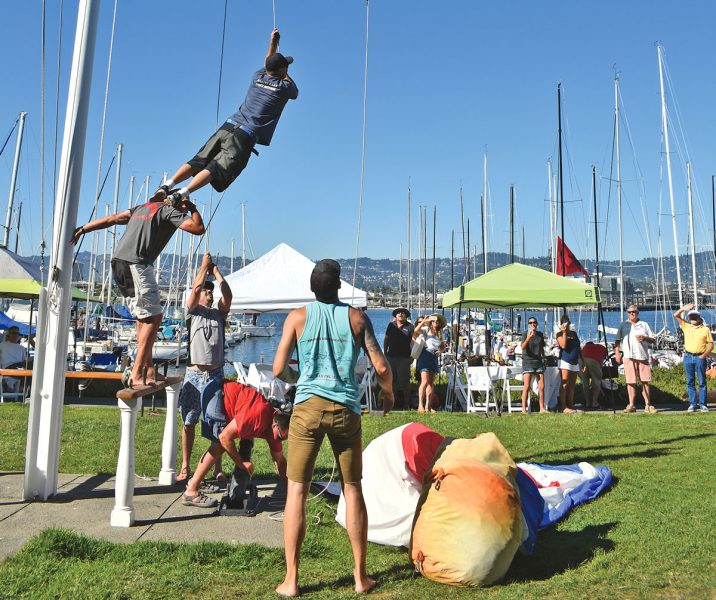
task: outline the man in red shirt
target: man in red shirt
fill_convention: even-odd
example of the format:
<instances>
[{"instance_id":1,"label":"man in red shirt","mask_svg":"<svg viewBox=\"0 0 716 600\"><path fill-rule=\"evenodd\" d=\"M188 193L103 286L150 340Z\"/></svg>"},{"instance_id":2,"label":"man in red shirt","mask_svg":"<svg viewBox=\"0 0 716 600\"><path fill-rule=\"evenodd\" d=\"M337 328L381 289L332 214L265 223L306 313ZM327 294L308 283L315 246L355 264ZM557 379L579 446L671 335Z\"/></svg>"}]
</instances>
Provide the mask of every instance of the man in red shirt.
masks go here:
<instances>
[{"instance_id":1,"label":"man in red shirt","mask_svg":"<svg viewBox=\"0 0 716 600\"><path fill-rule=\"evenodd\" d=\"M229 455L238 467L251 475L254 469L251 459L254 438L262 438L266 440L276 469L282 483L286 485L286 460L283 454L282 440L287 440L290 416L277 411L260 392L249 386L227 380L224 384L224 410L227 423L219 435L219 444L212 443L209 449L202 457L182 499L183 504L197 507L210 508L216 505L216 500L208 498L198 490L204 477L219 457L225 452ZM235 439L239 439L239 448L236 447Z\"/></svg>"}]
</instances>

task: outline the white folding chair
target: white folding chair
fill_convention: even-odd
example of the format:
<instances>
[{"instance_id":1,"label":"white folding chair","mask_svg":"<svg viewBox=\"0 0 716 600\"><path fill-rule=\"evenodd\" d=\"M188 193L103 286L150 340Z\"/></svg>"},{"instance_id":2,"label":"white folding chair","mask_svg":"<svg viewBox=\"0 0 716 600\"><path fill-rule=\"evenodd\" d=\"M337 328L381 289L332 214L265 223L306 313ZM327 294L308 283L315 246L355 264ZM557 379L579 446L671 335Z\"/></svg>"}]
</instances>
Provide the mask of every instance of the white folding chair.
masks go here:
<instances>
[{"instance_id":1,"label":"white folding chair","mask_svg":"<svg viewBox=\"0 0 716 600\"><path fill-rule=\"evenodd\" d=\"M358 383L359 387L359 399L361 410L365 410L370 411L376 408L374 398L374 394L377 383L377 379L374 368L369 362Z\"/></svg>"},{"instance_id":2,"label":"white folding chair","mask_svg":"<svg viewBox=\"0 0 716 600\"><path fill-rule=\"evenodd\" d=\"M483 367L467 367L467 383L468 387L467 404L467 412L487 412L490 408L491 401L494 407L496 407L495 397L492 378L488 367Z\"/></svg>"},{"instance_id":3,"label":"white folding chair","mask_svg":"<svg viewBox=\"0 0 716 600\"><path fill-rule=\"evenodd\" d=\"M466 379L464 367L461 363L444 365L444 369L448 379L445 409L448 412L453 412L456 400L463 410L467 411L468 403L468 387Z\"/></svg>"},{"instance_id":4,"label":"white folding chair","mask_svg":"<svg viewBox=\"0 0 716 600\"><path fill-rule=\"evenodd\" d=\"M237 376L237 382L242 384L247 385L248 374L243 364L239 361L234 361L233 363Z\"/></svg>"},{"instance_id":5,"label":"white folding chair","mask_svg":"<svg viewBox=\"0 0 716 600\"><path fill-rule=\"evenodd\" d=\"M503 411L507 408L508 413L517 412L522 412L521 396L524 385L521 368L517 367L506 367L504 370L504 376L502 380L502 402L501 406ZM512 400L512 392L519 392L520 394L516 403ZM519 383L511 383L516 380ZM529 401L527 411L529 412Z\"/></svg>"},{"instance_id":6,"label":"white folding chair","mask_svg":"<svg viewBox=\"0 0 716 600\"><path fill-rule=\"evenodd\" d=\"M0 375L0 403L4 403L7 400L16 400L14 399L24 400L24 393L20 388L21 382L19 379L7 377L4 380L2 375ZM9 391L5 391L6 386Z\"/></svg>"}]
</instances>

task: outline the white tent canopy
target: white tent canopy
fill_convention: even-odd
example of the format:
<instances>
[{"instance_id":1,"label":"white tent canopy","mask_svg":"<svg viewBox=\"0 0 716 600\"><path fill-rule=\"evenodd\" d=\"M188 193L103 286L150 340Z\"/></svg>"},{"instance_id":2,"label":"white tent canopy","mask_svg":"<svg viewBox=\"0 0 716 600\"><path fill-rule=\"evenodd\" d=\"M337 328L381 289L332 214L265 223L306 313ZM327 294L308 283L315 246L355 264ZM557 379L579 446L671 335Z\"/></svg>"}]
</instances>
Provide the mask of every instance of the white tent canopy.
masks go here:
<instances>
[{"instance_id":1,"label":"white tent canopy","mask_svg":"<svg viewBox=\"0 0 716 600\"><path fill-rule=\"evenodd\" d=\"M315 296L310 289L310 276L315 263L286 244L282 243L271 250L242 269L230 274L225 278L233 293L231 312L285 312L305 305L315 300ZM358 308L365 307L367 303L367 295L365 291L355 288L341 279L342 284L339 290L339 300Z\"/></svg>"}]
</instances>

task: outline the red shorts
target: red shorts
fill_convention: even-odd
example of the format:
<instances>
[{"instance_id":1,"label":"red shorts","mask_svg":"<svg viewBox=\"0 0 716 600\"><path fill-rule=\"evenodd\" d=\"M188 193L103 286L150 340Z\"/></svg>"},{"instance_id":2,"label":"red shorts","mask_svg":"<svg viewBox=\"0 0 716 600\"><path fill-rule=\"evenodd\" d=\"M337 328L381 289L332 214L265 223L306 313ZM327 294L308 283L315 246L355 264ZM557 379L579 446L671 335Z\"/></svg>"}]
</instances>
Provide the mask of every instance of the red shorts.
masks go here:
<instances>
[{"instance_id":1,"label":"red shorts","mask_svg":"<svg viewBox=\"0 0 716 600\"><path fill-rule=\"evenodd\" d=\"M632 359L624 359L624 371L627 384L635 384L639 381L646 383L650 382L651 378L651 367L648 361L640 361Z\"/></svg>"}]
</instances>

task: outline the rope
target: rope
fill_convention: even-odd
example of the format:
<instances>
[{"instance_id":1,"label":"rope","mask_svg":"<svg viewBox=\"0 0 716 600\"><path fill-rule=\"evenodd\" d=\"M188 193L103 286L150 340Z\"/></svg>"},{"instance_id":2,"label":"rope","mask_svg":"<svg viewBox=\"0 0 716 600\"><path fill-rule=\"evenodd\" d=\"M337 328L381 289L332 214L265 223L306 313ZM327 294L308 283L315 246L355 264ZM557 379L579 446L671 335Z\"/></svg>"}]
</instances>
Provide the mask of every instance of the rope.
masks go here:
<instances>
[{"instance_id":1,"label":"rope","mask_svg":"<svg viewBox=\"0 0 716 600\"><path fill-rule=\"evenodd\" d=\"M45 85L46 27L46 1L42 0L41 36L41 117L40 115L41 127L40 162L40 198L41 226L40 233L41 237L40 246L40 268L41 278L40 285L44 287L44 251L45 247L44 236L44 216L45 212L44 203L44 184L45 162Z\"/></svg>"},{"instance_id":2,"label":"rope","mask_svg":"<svg viewBox=\"0 0 716 600\"><path fill-rule=\"evenodd\" d=\"M363 105L362 143L360 187L358 216L355 255L352 282L352 291L351 304L353 303L355 295L355 290L359 249L362 213L365 178L365 153L366 131L367 95L368 65L369 37L369 0L366 0L366 25L365 48L364 84Z\"/></svg>"},{"instance_id":3,"label":"rope","mask_svg":"<svg viewBox=\"0 0 716 600\"><path fill-rule=\"evenodd\" d=\"M57 67L56 90L55 123L54 129L55 133L54 138L53 161L53 198L56 198L57 172L58 135L59 129L60 74L61 66L62 44L63 4L64 0L60 0L58 36L58 50Z\"/></svg>"},{"instance_id":4,"label":"rope","mask_svg":"<svg viewBox=\"0 0 716 600\"><path fill-rule=\"evenodd\" d=\"M0 156L1 156L15 129L16 128L19 121L19 116L18 116L15 121L15 122L7 136L4 143L3 144L2 148L0 148Z\"/></svg>"}]
</instances>

